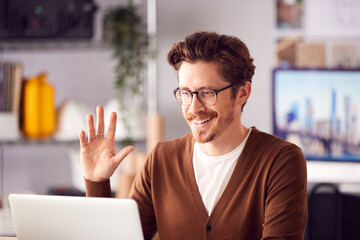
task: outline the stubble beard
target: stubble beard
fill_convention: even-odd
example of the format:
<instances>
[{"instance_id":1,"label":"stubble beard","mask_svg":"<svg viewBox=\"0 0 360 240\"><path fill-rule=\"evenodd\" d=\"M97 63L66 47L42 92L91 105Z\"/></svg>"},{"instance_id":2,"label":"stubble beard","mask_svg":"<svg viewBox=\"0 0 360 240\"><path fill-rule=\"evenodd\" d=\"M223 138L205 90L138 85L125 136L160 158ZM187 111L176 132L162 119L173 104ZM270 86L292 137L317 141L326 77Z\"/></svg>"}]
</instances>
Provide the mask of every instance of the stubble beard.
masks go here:
<instances>
[{"instance_id":1,"label":"stubble beard","mask_svg":"<svg viewBox=\"0 0 360 240\"><path fill-rule=\"evenodd\" d=\"M197 130L192 129L192 134L196 141L200 143L206 143L211 142L217 139L228 126L230 126L234 119L233 115L233 111L231 107L231 110L227 111L220 119L218 113L214 112L205 113L201 113L197 115L190 114L186 114L186 119L191 129L191 122L194 118L199 117L202 119L205 119L210 117L213 119L210 121L218 121L215 126L212 126L212 128L208 130ZM205 138L200 137L205 134L209 130L209 135Z\"/></svg>"}]
</instances>

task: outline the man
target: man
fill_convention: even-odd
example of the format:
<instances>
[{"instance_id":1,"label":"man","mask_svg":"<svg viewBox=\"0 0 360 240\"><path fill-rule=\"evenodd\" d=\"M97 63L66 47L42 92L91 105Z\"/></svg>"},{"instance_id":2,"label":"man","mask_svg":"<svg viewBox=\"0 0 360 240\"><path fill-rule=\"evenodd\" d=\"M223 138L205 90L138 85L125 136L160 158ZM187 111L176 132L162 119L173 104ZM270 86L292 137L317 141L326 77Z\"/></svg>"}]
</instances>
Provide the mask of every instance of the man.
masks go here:
<instances>
[{"instance_id":1,"label":"man","mask_svg":"<svg viewBox=\"0 0 360 240\"><path fill-rule=\"evenodd\" d=\"M150 240L157 230L161 239L303 239L307 216L306 193L306 163L301 150L296 146L274 136L261 132L254 127L248 128L241 123L242 110L251 93L251 81L255 67L245 44L237 38L210 32L196 32L173 46L168 54L168 61L178 73L179 87L174 90L174 95L181 106L183 115L190 127L192 133L178 139L160 143L153 149L139 174L135 178L130 195L138 204L145 238ZM97 134L95 134L94 121L90 114L87 118L89 141L86 140L84 131L80 133L81 151L81 161L87 189L87 196L111 197L109 179L119 164L134 147L129 146L121 150L117 155L114 151L114 141L116 114L112 112L107 136L104 138L104 120L102 107L97 107Z\"/></svg>"}]
</instances>

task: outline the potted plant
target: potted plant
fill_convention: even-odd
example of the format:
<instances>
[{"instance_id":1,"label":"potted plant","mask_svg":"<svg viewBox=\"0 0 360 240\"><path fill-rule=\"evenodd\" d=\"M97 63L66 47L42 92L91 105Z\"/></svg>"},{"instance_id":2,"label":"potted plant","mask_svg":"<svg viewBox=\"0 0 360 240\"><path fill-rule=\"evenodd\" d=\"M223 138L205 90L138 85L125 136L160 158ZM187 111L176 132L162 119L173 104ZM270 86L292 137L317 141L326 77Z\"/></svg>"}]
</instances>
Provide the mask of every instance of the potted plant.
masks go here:
<instances>
[{"instance_id":1,"label":"potted plant","mask_svg":"<svg viewBox=\"0 0 360 240\"><path fill-rule=\"evenodd\" d=\"M106 14L104 27L106 40L109 42L113 50L113 56L116 60L115 75L115 86L117 90L117 99L120 112L120 119L126 131L126 137L120 141L124 144L133 144L134 140L132 137L131 116L129 116L131 108L138 107L145 104L138 102L143 102L144 90L144 69L147 63L147 59L149 55L148 47L149 43L149 37L146 30L146 26L143 21L142 17L138 14L138 10L131 0L126 5L117 7L112 9Z\"/></svg>"}]
</instances>

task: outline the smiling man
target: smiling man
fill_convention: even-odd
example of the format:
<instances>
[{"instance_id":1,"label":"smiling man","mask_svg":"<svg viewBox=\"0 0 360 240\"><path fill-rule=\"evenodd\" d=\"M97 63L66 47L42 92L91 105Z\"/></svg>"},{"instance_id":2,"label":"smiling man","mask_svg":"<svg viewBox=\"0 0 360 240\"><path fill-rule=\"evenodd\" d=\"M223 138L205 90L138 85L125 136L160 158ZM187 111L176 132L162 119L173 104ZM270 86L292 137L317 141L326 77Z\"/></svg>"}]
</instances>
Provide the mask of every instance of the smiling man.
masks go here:
<instances>
[{"instance_id":1,"label":"smiling man","mask_svg":"<svg viewBox=\"0 0 360 240\"><path fill-rule=\"evenodd\" d=\"M212 155L221 155L231 151L242 142L249 130L241 124L241 106L245 103L249 96L251 87L249 81L245 82L243 87L239 81L234 83L225 81L219 73L219 68L218 63L199 60L195 60L190 62L183 61L178 71L179 81L179 88L174 91L175 96L182 107L183 114L191 129L195 141L199 143L207 154ZM233 95L232 89L234 89L237 93L240 87L240 92ZM234 136L234 131L240 133ZM197 90L193 93L191 89Z\"/></svg>"},{"instance_id":2,"label":"smiling man","mask_svg":"<svg viewBox=\"0 0 360 240\"><path fill-rule=\"evenodd\" d=\"M192 133L174 140L157 144L134 181L130 196L138 203L145 239L151 239L157 230L161 239L303 239L307 216L306 193L306 164L303 154L298 147L272 135L260 131L254 127L249 128L243 125L241 119L242 112L251 92L251 82L255 67L245 44L236 37L209 32L195 32L173 46L168 53L168 61L178 73L179 87L173 91L180 106ZM114 144L116 113L111 114L109 129L104 138L104 120L102 107L97 107L97 135L95 131L93 116L87 116L89 140L86 140L84 131L80 133L81 153L81 161L87 189L87 196L111 196L109 179L119 164L134 147L126 147L115 155Z\"/></svg>"}]
</instances>

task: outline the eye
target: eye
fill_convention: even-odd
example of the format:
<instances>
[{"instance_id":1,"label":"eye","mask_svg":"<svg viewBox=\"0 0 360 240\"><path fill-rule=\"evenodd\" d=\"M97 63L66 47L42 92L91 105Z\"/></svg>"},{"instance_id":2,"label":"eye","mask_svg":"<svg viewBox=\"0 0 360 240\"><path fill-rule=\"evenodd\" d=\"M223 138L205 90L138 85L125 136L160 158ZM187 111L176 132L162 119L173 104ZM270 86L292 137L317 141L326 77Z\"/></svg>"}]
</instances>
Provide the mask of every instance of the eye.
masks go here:
<instances>
[{"instance_id":1,"label":"eye","mask_svg":"<svg viewBox=\"0 0 360 240\"><path fill-rule=\"evenodd\" d=\"M215 92L212 90L205 89L205 90L200 91L200 94L204 97L211 97L215 95Z\"/></svg>"},{"instance_id":2,"label":"eye","mask_svg":"<svg viewBox=\"0 0 360 240\"><path fill-rule=\"evenodd\" d=\"M191 93L189 91L183 90L179 90L179 96L184 97L190 97Z\"/></svg>"}]
</instances>

